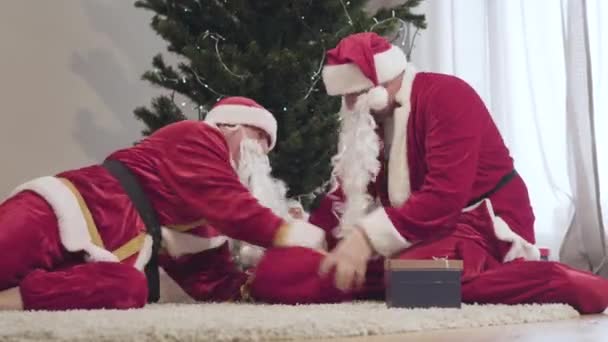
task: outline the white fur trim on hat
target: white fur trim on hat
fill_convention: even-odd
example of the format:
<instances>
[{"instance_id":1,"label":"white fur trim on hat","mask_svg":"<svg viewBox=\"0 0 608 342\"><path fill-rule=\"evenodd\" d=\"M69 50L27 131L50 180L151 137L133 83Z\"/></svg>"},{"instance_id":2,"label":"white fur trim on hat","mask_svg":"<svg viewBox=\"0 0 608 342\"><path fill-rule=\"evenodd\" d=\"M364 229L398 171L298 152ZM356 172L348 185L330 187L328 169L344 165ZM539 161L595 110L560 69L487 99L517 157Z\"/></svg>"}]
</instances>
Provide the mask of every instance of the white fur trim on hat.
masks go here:
<instances>
[{"instance_id":1,"label":"white fur trim on hat","mask_svg":"<svg viewBox=\"0 0 608 342\"><path fill-rule=\"evenodd\" d=\"M351 63L339 65L326 65L322 70L323 79L328 96L341 95L357 92L374 87L373 82L364 75L356 64ZM392 80L405 70L407 63L407 59L403 51L398 47L394 45L386 51L374 55L374 60L378 82L383 83Z\"/></svg>"},{"instance_id":2,"label":"white fur trim on hat","mask_svg":"<svg viewBox=\"0 0 608 342\"><path fill-rule=\"evenodd\" d=\"M226 104L218 106L209 111L205 119L206 122L216 124L250 125L264 130L271 138L269 149L273 149L276 143L277 131L277 122L273 115L268 111L264 109L241 105Z\"/></svg>"}]
</instances>

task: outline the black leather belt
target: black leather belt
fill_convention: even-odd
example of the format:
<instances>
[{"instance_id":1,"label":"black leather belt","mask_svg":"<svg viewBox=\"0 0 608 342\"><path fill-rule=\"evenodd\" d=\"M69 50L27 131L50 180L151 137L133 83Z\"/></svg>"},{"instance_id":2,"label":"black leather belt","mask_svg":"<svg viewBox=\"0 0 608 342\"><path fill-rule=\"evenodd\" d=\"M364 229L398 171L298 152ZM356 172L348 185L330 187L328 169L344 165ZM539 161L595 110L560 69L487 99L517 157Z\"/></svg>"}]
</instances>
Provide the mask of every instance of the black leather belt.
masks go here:
<instances>
[{"instance_id":1,"label":"black leather belt","mask_svg":"<svg viewBox=\"0 0 608 342\"><path fill-rule=\"evenodd\" d=\"M140 185L137 179L125 165L121 161L108 159L103 162L102 166L119 181L123 189L129 197L146 226L147 233L152 236L153 242L151 258L145 267L145 273L148 284L148 302L158 302L160 295L160 289L158 263L158 253L161 241L161 229L155 212L152 206Z\"/></svg>"},{"instance_id":2,"label":"black leather belt","mask_svg":"<svg viewBox=\"0 0 608 342\"><path fill-rule=\"evenodd\" d=\"M480 202L486 198L488 198L499 190L503 187L517 175L516 169L511 171L507 175L503 176L494 188L480 196L470 201L467 205L467 207L475 204L479 202Z\"/></svg>"}]
</instances>

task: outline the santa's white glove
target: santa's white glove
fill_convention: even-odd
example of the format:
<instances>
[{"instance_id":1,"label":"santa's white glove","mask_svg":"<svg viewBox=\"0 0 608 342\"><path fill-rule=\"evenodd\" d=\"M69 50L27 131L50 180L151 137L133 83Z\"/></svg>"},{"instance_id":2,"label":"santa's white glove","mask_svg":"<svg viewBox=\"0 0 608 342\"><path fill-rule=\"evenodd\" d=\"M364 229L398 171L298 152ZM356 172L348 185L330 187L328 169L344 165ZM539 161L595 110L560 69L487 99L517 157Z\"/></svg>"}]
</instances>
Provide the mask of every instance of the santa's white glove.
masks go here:
<instances>
[{"instance_id":1,"label":"santa's white glove","mask_svg":"<svg viewBox=\"0 0 608 342\"><path fill-rule=\"evenodd\" d=\"M274 246L280 247L297 246L306 247L319 250L326 250L326 244L325 231L317 226L302 220L295 220L281 226L274 239Z\"/></svg>"}]
</instances>

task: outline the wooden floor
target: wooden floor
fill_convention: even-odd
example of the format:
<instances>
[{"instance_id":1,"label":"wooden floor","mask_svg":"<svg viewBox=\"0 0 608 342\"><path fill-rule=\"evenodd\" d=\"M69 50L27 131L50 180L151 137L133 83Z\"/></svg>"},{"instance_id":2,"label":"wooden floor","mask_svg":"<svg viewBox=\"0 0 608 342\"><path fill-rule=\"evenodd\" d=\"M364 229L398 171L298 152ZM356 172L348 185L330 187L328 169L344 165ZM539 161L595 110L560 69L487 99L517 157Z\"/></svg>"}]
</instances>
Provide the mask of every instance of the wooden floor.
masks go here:
<instances>
[{"instance_id":1,"label":"wooden floor","mask_svg":"<svg viewBox=\"0 0 608 342\"><path fill-rule=\"evenodd\" d=\"M567 320L543 323L537 323L480 328L441 330L396 335L380 336L369 336L353 338L345 338L324 340L328 342L394 342L411 341L424 342L431 341L435 342L442 341L475 342L481 341L498 342L524 341L529 342L545 341L557 342L608 341L608 313L597 315L589 315L573 320Z\"/></svg>"}]
</instances>

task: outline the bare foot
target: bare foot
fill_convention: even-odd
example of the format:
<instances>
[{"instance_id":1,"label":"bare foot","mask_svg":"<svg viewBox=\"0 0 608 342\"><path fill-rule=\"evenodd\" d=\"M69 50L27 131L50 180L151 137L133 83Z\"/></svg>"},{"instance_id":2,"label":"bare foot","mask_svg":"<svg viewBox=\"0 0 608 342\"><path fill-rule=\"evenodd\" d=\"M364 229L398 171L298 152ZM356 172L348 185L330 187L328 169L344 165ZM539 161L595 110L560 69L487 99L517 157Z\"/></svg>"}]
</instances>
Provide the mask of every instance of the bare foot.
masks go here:
<instances>
[{"instance_id":1,"label":"bare foot","mask_svg":"<svg viewBox=\"0 0 608 342\"><path fill-rule=\"evenodd\" d=\"M0 291L0 310L23 310L23 304L21 295L18 287L14 287L6 290Z\"/></svg>"}]
</instances>

